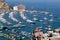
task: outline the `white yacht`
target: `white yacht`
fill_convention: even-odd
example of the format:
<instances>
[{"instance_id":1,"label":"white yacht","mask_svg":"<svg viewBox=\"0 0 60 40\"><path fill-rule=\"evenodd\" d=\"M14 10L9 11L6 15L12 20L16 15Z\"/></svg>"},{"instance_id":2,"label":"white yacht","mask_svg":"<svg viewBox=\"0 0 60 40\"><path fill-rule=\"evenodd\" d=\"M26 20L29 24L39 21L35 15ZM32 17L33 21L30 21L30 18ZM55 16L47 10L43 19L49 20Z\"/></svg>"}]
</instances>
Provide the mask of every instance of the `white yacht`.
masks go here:
<instances>
[{"instance_id":1,"label":"white yacht","mask_svg":"<svg viewBox=\"0 0 60 40\"><path fill-rule=\"evenodd\" d=\"M42 19L46 20L49 18L45 17Z\"/></svg>"},{"instance_id":2,"label":"white yacht","mask_svg":"<svg viewBox=\"0 0 60 40\"><path fill-rule=\"evenodd\" d=\"M44 20L40 19L42 20L38 20L42 22Z\"/></svg>"},{"instance_id":3,"label":"white yacht","mask_svg":"<svg viewBox=\"0 0 60 40\"><path fill-rule=\"evenodd\" d=\"M38 15L33 15L33 17L36 17Z\"/></svg>"},{"instance_id":4,"label":"white yacht","mask_svg":"<svg viewBox=\"0 0 60 40\"><path fill-rule=\"evenodd\" d=\"M46 15L50 13L48 12L44 12Z\"/></svg>"},{"instance_id":5,"label":"white yacht","mask_svg":"<svg viewBox=\"0 0 60 40\"><path fill-rule=\"evenodd\" d=\"M15 27L25 27L25 25L24 25L19 22L18 24L12 26Z\"/></svg>"},{"instance_id":6,"label":"white yacht","mask_svg":"<svg viewBox=\"0 0 60 40\"><path fill-rule=\"evenodd\" d=\"M34 10L32 10L28 12L32 13L37 12L39 11Z\"/></svg>"},{"instance_id":7,"label":"white yacht","mask_svg":"<svg viewBox=\"0 0 60 40\"><path fill-rule=\"evenodd\" d=\"M22 24L21 20L19 23Z\"/></svg>"},{"instance_id":8,"label":"white yacht","mask_svg":"<svg viewBox=\"0 0 60 40\"><path fill-rule=\"evenodd\" d=\"M38 19L37 18L33 18L34 21L38 21Z\"/></svg>"},{"instance_id":9,"label":"white yacht","mask_svg":"<svg viewBox=\"0 0 60 40\"><path fill-rule=\"evenodd\" d=\"M48 15L52 17L54 15L52 14Z\"/></svg>"},{"instance_id":10,"label":"white yacht","mask_svg":"<svg viewBox=\"0 0 60 40\"><path fill-rule=\"evenodd\" d=\"M52 25L48 25L49 29L51 26Z\"/></svg>"},{"instance_id":11,"label":"white yacht","mask_svg":"<svg viewBox=\"0 0 60 40\"><path fill-rule=\"evenodd\" d=\"M35 22L28 19L26 21L31 24L35 24Z\"/></svg>"},{"instance_id":12,"label":"white yacht","mask_svg":"<svg viewBox=\"0 0 60 40\"><path fill-rule=\"evenodd\" d=\"M48 20L51 22L52 22L55 20L53 19Z\"/></svg>"},{"instance_id":13,"label":"white yacht","mask_svg":"<svg viewBox=\"0 0 60 40\"><path fill-rule=\"evenodd\" d=\"M0 17L3 17L5 14L6 13L2 13L1 15L0 13Z\"/></svg>"}]
</instances>

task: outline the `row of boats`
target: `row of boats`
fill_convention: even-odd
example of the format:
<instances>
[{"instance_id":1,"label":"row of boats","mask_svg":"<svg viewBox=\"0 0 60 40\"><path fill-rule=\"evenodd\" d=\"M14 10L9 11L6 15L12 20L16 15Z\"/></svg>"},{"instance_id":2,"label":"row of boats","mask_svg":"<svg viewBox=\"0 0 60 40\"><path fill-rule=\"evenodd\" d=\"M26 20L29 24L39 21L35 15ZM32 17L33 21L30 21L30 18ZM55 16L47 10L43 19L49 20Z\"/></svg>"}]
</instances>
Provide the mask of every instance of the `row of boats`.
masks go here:
<instances>
[{"instance_id":1,"label":"row of boats","mask_svg":"<svg viewBox=\"0 0 60 40\"><path fill-rule=\"evenodd\" d=\"M7 20L2 17L6 14L5 13L1 13L3 14L0 14L0 21L4 23L10 24L10 22L6 21Z\"/></svg>"},{"instance_id":2,"label":"row of boats","mask_svg":"<svg viewBox=\"0 0 60 40\"><path fill-rule=\"evenodd\" d=\"M39 20L37 17L37 15L32 15L35 17L33 19L34 21L31 20L26 17L24 12L33 12L31 13L35 12L39 12L35 10L31 11L27 10L26 11L22 11L20 13L19 11L20 17L24 18L22 19L31 24L35 24L35 21L42 21L44 20ZM0 19L2 23L5 23L9 25L10 23L11 25L11 23L7 21L7 20L2 17L6 14L8 13L3 13L0 15ZM14 13L16 12L10 12L9 14L9 18L13 20L14 22L18 22L19 24L19 20L18 20L14 17ZM52 17L49 21L51 22L54 21L53 16L53 14L48 15ZM49 18L45 17L42 19L46 20ZM40 12L43 13L48 14L48 12Z\"/></svg>"},{"instance_id":3,"label":"row of boats","mask_svg":"<svg viewBox=\"0 0 60 40\"><path fill-rule=\"evenodd\" d=\"M18 20L17 19L13 17L14 12L10 12L12 13L9 13L9 19L10 17L13 21L18 22Z\"/></svg>"}]
</instances>

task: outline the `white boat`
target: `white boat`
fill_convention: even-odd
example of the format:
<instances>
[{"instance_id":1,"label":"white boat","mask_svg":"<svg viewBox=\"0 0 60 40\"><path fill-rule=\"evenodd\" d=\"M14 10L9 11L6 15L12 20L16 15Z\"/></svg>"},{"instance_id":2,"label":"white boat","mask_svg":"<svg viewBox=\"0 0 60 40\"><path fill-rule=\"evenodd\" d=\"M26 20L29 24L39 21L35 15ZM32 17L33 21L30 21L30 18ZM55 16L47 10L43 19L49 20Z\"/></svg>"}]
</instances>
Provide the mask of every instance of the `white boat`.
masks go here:
<instances>
[{"instance_id":1,"label":"white boat","mask_svg":"<svg viewBox=\"0 0 60 40\"><path fill-rule=\"evenodd\" d=\"M42 22L44 20L40 19L42 20L38 20Z\"/></svg>"},{"instance_id":2,"label":"white boat","mask_svg":"<svg viewBox=\"0 0 60 40\"><path fill-rule=\"evenodd\" d=\"M28 19L26 21L32 24L33 23L35 22Z\"/></svg>"},{"instance_id":3,"label":"white boat","mask_svg":"<svg viewBox=\"0 0 60 40\"><path fill-rule=\"evenodd\" d=\"M44 12L46 15L50 13L48 12Z\"/></svg>"},{"instance_id":4,"label":"white boat","mask_svg":"<svg viewBox=\"0 0 60 40\"><path fill-rule=\"evenodd\" d=\"M23 40L25 37L22 37Z\"/></svg>"},{"instance_id":5,"label":"white boat","mask_svg":"<svg viewBox=\"0 0 60 40\"><path fill-rule=\"evenodd\" d=\"M33 17L36 17L38 15L33 15Z\"/></svg>"},{"instance_id":6,"label":"white boat","mask_svg":"<svg viewBox=\"0 0 60 40\"><path fill-rule=\"evenodd\" d=\"M22 24L22 22L18 22L21 24Z\"/></svg>"},{"instance_id":7,"label":"white boat","mask_svg":"<svg viewBox=\"0 0 60 40\"><path fill-rule=\"evenodd\" d=\"M48 20L51 22L52 22L55 20L53 19Z\"/></svg>"},{"instance_id":8,"label":"white boat","mask_svg":"<svg viewBox=\"0 0 60 40\"><path fill-rule=\"evenodd\" d=\"M52 14L48 15L52 17L54 15Z\"/></svg>"},{"instance_id":9,"label":"white boat","mask_svg":"<svg viewBox=\"0 0 60 40\"><path fill-rule=\"evenodd\" d=\"M35 22L28 19L26 21L31 24L35 24Z\"/></svg>"},{"instance_id":10,"label":"white boat","mask_svg":"<svg viewBox=\"0 0 60 40\"><path fill-rule=\"evenodd\" d=\"M18 24L12 26L15 27L25 27L25 25L23 25L19 22Z\"/></svg>"},{"instance_id":11,"label":"white boat","mask_svg":"<svg viewBox=\"0 0 60 40\"><path fill-rule=\"evenodd\" d=\"M1 15L0 13L0 17L3 17L5 14L6 13L2 13Z\"/></svg>"},{"instance_id":12,"label":"white boat","mask_svg":"<svg viewBox=\"0 0 60 40\"><path fill-rule=\"evenodd\" d=\"M30 11L30 13L39 12L35 10L31 10L33 11Z\"/></svg>"},{"instance_id":13,"label":"white boat","mask_svg":"<svg viewBox=\"0 0 60 40\"><path fill-rule=\"evenodd\" d=\"M50 28L48 28L48 31L52 29Z\"/></svg>"},{"instance_id":14,"label":"white boat","mask_svg":"<svg viewBox=\"0 0 60 40\"><path fill-rule=\"evenodd\" d=\"M51 26L52 25L48 25L49 29Z\"/></svg>"},{"instance_id":15,"label":"white boat","mask_svg":"<svg viewBox=\"0 0 60 40\"><path fill-rule=\"evenodd\" d=\"M26 10L26 12L34 13L35 12L39 12L35 10Z\"/></svg>"},{"instance_id":16,"label":"white boat","mask_svg":"<svg viewBox=\"0 0 60 40\"><path fill-rule=\"evenodd\" d=\"M47 20L49 18L45 17L44 16L44 20Z\"/></svg>"},{"instance_id":17,"label":"white boat","mask_svg":"<svg viewBox=\"0 0 60 40\"><path fill-rule=\"evenodd\" d=\"M41 11L39 12L46 15L50 13L49 12Z\"/></svg>"},{"instance_id":18,"label":"white boat","mask_svg":"<svg viewBox=\"0 0 60 40\"><path fill-rule=\"evenodd\" d=\"M21 27L25 27L25 25L21 25Z\"/></svg>"},{"instance_id":19,"label":"white boat","mask_svg":"<svg viewBox=\"0 0 60 40\"><path fill-rule=\"evenodd\" d=\"M37 18L33 18L34 21L38 21L38 19Z\"/></svg>"}]
</instances>

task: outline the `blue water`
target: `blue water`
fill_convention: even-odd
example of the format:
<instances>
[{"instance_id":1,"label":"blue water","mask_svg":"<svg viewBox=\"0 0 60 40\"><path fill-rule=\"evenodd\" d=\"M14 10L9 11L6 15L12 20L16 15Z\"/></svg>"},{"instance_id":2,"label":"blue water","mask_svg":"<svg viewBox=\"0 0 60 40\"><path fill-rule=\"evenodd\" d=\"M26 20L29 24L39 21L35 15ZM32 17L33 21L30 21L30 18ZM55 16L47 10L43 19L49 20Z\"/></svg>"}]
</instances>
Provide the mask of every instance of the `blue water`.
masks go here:
<instances>
[{"instance_id":1,"label":"blue water","mask_svg":"<svg viewBox=\"0 0 60 40\"><path fill-rule=\"evenodd\" d=\"M32 25L22 19L19 15L20 14L14 14L14 17L18 19L18 20L23 22L24 25L26 25L26 27L21 29L21 31L33 32L31 31L37 27L41 27L41 25L43 30L41 31L45 32L45 29L43 28L48 27L45 25L51 25L52 26L52 30L58 28L60 28L60 19L57 18L60 17L60 1L56 0L58 1L54 0L56 1L52 0L54 1L50 0L52 1L46 1L48 0L44 1L40 0L42 1L37 0L39 1L32 1L34 2L27 0L28 1L23 0L25 1L20 0L22 1L18 0L19 1L15 0L14 1L12 0L6 0L6 1L10 7L12 7L16 5L23 4L25 5L27 10L31 10L44 11L51 12L48 14L53 14L54 16L53 17L54 21L55 22L51 23L47 21L39 22L40 21L35 21L36 24L34 25ZM39 13L33 14L28 13L24 15L27 16L28 19L32 20L33 19L33 15L38 15L37 19L38 18L39 19L43 19L43 17L47 17L48 19L52 18L48 16L43 14L37 14ZM9 25L7 26L12 26L16 24L17 24L17 23L8 18L9 14L5 14L4 17L6 19L8 19L6 20L12 23L13 24ZM8 24L3 24L2 22L2 25L6 26ZM42 24L45 22L47 24ZM17 31L17 28L16 29ZM28 30L27 31L27 29L28 29ZM20 31L20 30L19 29L19 31ZM2 40L3 40L3 39L2 38Z\"/></svg>"},{"instance_id":2,"label":"blue water","mask_svg":"<svg viewBox=\"0 0 60 40\"><path fill-rule=\"evenodd\" d=\"M18 0L6 0L7 3L12 7L16 5L23 4L25 5L27 10L33 10L46 11L52 13L54 16L55 22L51 25L54 25L52 26L58 28L60 25L59 26L60 22L59 19L56 18L60 17L60 3L59 5L60 1L58 0L44 0L46 1L42 0L36 0L38 1L32 0L34 1L30 0L23 0L25 1L21 0L16 1ZM30 17L32 15L27 15ZM39 14L39 16L40 16L40 15ZM42 17L41 16L41 18L42 18Z\"/></svg>"}]
</instances>

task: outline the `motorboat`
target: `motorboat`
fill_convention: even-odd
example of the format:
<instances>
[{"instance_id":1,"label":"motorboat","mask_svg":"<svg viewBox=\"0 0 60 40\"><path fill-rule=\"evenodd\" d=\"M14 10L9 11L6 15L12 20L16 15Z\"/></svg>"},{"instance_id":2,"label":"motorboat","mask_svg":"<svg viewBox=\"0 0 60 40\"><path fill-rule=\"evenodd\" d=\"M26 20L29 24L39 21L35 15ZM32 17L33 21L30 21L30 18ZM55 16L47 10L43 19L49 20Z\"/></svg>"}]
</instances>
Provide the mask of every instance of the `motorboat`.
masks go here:
<instances>
[{"instance_id":1,"label":"motorboat","mask_svg":"<svg viewBox=\"0 0 60 40\"><path fill-rule=\"evenodd\" d=\"M45 17L44 16L44 20L47 20L49 18Z\"/></svg>"},{"instance_id":2,"label":"motorboat","mask_svg":"<svg viewBox=\"0 0 60 40\"><path fill-rule=\"evenodd\" d=\"M52 22L55 20L53 19L48 20L51 22Z\"/></svg>"},{"instance_id":3,"label":"motorboat","mask_svg":"<svg viewBox=\"0 0 60 40\"><path fill-rule=\"evenodd\" d=\"M38 19L37 18L33 18L34 21L38 21Z\"/></svg>"}]
</instances>

